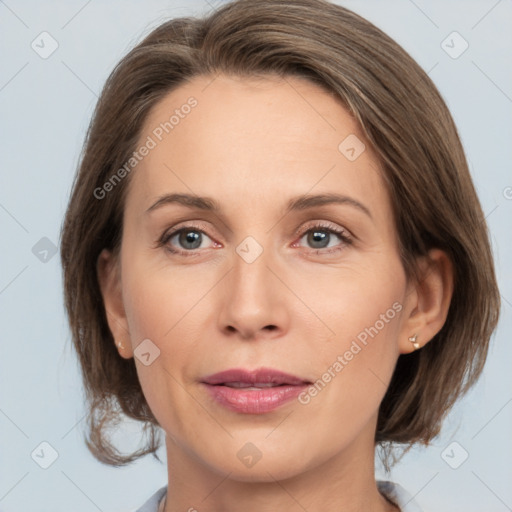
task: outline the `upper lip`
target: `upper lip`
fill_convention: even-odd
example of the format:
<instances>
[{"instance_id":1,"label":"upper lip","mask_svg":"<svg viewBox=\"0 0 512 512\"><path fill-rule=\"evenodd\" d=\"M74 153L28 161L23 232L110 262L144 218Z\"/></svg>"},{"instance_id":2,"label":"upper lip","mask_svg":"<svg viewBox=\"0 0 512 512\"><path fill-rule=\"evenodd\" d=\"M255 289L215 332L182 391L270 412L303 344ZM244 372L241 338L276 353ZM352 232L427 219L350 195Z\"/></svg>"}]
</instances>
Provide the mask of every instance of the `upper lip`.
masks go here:
<instances>
[{"instance_id":1,"label":"upper lip","mask_svg":"<svg viewBox=\"0 0 512 512\"><path fill-rule=\"evenodd\" d=\"M230 369L210 375L203 379L202 382L211 385L233 384L234 383L250 385L264 384L285 385L301 385L310 384L310 382L302 378L273 369L269 368L260 368L255 370L235 369Z\"/></svg>"}]
</instances>

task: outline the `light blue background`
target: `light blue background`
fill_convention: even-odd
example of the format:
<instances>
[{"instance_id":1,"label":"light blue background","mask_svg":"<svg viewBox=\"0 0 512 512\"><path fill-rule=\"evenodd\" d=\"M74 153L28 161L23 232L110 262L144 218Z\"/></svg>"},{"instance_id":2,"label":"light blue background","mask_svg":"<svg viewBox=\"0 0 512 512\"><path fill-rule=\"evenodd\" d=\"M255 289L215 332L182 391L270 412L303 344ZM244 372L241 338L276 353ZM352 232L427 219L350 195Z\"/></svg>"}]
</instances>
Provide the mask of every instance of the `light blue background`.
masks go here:
<instances>
[{"instance_id":1,"label":"light blue background","mask_svg":"<svg viewBox=\"0 0 512 512\"><path fill-rule=\"evenodd\" d=\"M84 410L82 387L62 305L61 272L58 254L44 264L32 252L32 248L43 236L58 244L60 227L83 139L98 93L116 62L147 32L169 17L205 13L212 7L202 1L91 1L45 2L8 0L0 2L0 45L3 53L0 74L1 149L0 154L0 217L3 249L0 253L1 358L0 369L0 511L64 512L125 511L134 509L167 481L166 468L150 456L127 468L111 468L98 463L84 447L82 430ZM511 237L512 227L512 155L512 3L508 0L451 1L403 0L392 1L348 0L339 2L371 20L404 46L436 82L458 125L491 232L503 302L502 315L482 380L448 417L441 436L428 448L413 450L393 471L390 478L404 486L427 511L504 512L512 509L512 371L512 322ZM31 49L31 42L44 30L58 41L58 50L45 61ZM29 455L44 440L58 451L58 459L46 470L40 468ZM470 46L457 60L449 57L440 44L453 31L458 31ZM469 452L469 458L457 469L452 469L440 455L453 440ZM137 447L138 425L129 422L118 438L125 448Z\"/></svg>"}]
</instances>

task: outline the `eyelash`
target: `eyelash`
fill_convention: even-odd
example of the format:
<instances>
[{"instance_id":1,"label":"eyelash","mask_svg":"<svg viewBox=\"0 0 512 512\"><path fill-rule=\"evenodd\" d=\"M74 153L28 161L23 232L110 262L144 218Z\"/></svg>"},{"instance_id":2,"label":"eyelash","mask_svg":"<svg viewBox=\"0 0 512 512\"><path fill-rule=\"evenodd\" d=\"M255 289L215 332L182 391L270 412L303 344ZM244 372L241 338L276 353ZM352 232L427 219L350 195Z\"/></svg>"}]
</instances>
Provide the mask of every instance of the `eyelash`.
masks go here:
<instances>
[{"instance_id":1,"label":"eyelash","mask_svg":"<svg viewBox=\"0 0 512 512\"><path fill-rule=\"evenodd\" d=\"M342 243L334 248L321 248L319 249L309 248L310 251L316 254L331 254L343 250L344 246L350 246L353 242L352 238L345 229L338 228L329 223L319 222L309 226L305 229L300 229L296 231L295 236L300 235L300 240L310 232L319 231L326 232L330 234L334 234L339 237ZM193 250L180 250L171 248L167 243L176 235L188 231L208 235L204 230L192 225L186 225L170 232L165 232L157 242L156 248L164 247L165 250L173 254L187 257L196 256L199 249Z\"/></svg>"}]
</instances>

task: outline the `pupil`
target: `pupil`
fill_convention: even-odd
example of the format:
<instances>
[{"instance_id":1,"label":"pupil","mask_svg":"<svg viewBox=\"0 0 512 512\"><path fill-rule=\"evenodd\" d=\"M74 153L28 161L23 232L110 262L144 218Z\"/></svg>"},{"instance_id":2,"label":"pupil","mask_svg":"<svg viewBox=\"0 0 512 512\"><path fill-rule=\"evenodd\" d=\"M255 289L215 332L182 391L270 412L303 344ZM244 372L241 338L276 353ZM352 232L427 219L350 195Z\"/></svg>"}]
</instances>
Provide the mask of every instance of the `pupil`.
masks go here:
<instances>
[{"instance_id":1,"label":"pupil","mask_svg":"<svg viewBox=\"0 0 512 512\"><path fill-rule=\"evenodd\" d=\"M186 247L190 249L195 249L199 247L201 242L200 237L200 233L189 231L185 231L187 232L182 232L180 238L180 243L181 243ZM186 244L192 244L193 246L191 247Z\"/></svg>"},{"instance_id":2,"label":"pupil","mask_svg":"<svg viewBox=\"0 0 512 512\"><path fill-rule=\"evenodd\" d=\"M320 247L316 245L316 248L321 248L326 247L326 244L322 242L328 241L328 237L329 235L325 232L317 231L313 231L315 232L311 232L311 240L312 244L316 244L316 243L320 242Z\"/></svg>"}]
</instances>

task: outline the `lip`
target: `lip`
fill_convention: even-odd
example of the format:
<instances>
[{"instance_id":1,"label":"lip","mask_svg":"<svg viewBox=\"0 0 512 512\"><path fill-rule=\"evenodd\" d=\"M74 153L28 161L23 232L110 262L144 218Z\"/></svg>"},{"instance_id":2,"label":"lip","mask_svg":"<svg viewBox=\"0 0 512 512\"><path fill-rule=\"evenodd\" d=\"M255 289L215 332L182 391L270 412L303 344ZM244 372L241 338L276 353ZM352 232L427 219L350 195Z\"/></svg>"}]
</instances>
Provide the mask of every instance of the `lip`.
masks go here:
<instances>
[{"instance_id":1,"label":"lip","mask_svg":"<svg viewBox=\"0 0 512 512\"><path fill-rule=\"evenodd\" d=\"M272 411L297 397L311 382L293 375L269 368L261 368L256 370L232 369L213 374L205 378L201 382L211 396L221 405L233 411L248 414L260 414Z\"/></svg>"}]
</instances>

